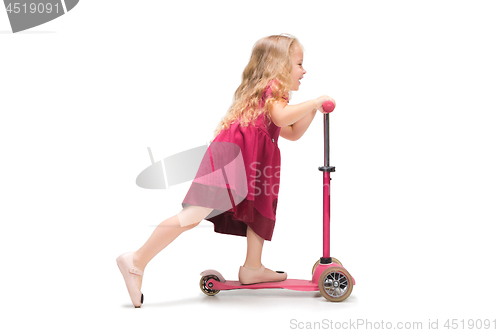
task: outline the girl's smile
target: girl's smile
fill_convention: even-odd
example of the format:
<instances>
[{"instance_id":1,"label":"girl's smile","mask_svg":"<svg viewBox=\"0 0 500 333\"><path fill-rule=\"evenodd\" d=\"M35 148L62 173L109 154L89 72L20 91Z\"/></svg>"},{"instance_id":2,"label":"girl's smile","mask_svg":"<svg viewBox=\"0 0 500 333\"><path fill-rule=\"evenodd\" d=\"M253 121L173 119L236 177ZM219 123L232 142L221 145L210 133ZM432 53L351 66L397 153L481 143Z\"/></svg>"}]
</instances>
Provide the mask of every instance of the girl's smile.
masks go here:
<instances>
[{"instance_id":1,"label":"girl's smile","mask_svg":"<svg viewBox=\"0 0 500 333\"><path fill-rule=\"evenodd\" d=\"M292 79L292 88L291 90L297 91L301 82L300 81L303 77L306 72L302 65L303 61L303 52L301 48L296 46L292 55L292 69L291 73Z\"/></svg>"}]
</instances>

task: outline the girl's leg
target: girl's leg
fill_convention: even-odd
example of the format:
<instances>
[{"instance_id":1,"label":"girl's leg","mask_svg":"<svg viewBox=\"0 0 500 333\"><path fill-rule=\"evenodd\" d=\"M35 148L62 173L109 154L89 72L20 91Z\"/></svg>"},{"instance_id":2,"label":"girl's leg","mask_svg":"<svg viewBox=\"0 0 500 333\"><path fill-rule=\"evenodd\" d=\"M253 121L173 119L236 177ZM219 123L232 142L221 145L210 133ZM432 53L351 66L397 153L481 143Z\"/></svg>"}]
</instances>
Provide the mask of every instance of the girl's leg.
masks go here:
<instances>
[{"instance_id":1,"label":"girl's leg","mask_svg":"<svg viewBox=\"0 0 500 333\"><path fill-rule=\"evenodd\" d=\"M287 274L283 272L279 273L263 267L261 261L264 239L254 232L251 228L247 226L247 254L245 263L242 269L240 266L239 279L242 284L254 283L272 281L281 281L286 280Z\"/></svg>"},{"instance_id":2,"label":"girl's leg","mask_svg":"<svg viewBox=\"0 0 500 333\"><path fill-rule=\"evenodd\" d=\"M182 210L179 214L173 216L159 224L144 245L133 254L133 265L143 271L152 258L154 257L174 240L182 233L193 228L199 224L204 218L208 216L213 209L196 206L188 206ZM142 283L142 276L137 278L137 286L140 290Z\"/></svg>"},{"instance_id":3,"label":"girl's leg","mask_svg":"<svg viewBox=\"0 0 500 333\"><path fill-rule=\"evenodd\" d=\"M264 239L255 233L251 228L247 226L247 254L245 263L244 267L255 270L259 269L262 265L261 261L263 245L264 243Z\"/></svg>"}]
</instances>

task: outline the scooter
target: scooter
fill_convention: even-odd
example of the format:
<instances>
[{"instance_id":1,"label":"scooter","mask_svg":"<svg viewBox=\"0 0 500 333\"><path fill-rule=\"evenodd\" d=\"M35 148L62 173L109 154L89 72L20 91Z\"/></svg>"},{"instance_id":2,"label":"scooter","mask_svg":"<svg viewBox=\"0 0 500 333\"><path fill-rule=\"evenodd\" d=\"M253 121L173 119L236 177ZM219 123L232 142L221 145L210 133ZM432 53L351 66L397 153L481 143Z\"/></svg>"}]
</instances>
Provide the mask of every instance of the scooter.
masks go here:
<instances>
[{"instance_id":1,"label":"scooter","mask_svg":"<svg viewBox=\"0 0 500 333\"><path fill-rule=\"evenodd\" d=\"M335 108L334 102L327 101L323 104L324 116L324 166L320 166L318 169L323 172L323 255L313 266L311 280L289 279L279 282L268 282L244 285L237 281L227 281L217 270L206 270L201 273L200 286L203 293L210 296L214 296L222 290L249 289L285 289L299 291L320 291L321 295L328 301L337 302L343 301L349 297L355 284L355 280L343 266L340 261L330 256L330 172L335 172L335 167L329 165L329 115Z\"/></svg>"}]
</instances>

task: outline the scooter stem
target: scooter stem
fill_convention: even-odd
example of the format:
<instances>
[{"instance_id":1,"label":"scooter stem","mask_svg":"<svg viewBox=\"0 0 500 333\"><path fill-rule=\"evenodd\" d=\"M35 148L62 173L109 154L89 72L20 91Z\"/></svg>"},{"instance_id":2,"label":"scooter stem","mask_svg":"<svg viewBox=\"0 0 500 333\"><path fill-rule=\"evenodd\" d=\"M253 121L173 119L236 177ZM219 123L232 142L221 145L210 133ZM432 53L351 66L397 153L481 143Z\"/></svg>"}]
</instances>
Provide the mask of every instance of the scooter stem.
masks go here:
<instances>
[{"instance_id":1,"label":"scooter stem","mask_svg":"<svg viewBox=\"0 0 500 333\"><path fill-rule=\"evenodd\" d=\"M331 179L330 176L330 172L335 172L335 167L329 165L329 114L325 112L324 117L324 166L317 168L323 172L323 256L321 259L321 264L326 264L331 263L330 250L330 183Z\"/></svg>"}]
</instances>

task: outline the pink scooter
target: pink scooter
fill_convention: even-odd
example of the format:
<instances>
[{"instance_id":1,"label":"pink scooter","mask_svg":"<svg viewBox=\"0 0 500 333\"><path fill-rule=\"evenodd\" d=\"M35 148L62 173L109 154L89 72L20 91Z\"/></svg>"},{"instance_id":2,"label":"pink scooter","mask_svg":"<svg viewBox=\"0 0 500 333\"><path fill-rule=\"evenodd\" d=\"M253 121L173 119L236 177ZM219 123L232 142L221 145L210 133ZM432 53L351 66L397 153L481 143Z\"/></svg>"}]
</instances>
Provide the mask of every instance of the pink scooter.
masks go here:
<instances>
[{"instance_id":1,"label":"pink scooter","mask_svg":"<svg viewBox=\"0 0 500 333\"><path fill-rule=\"evenodd\" d=\"M299 291L319 291L328 301L339 302L348 298L352 291L355 281L349 273L338 260L330 256L330 172L335 172L335 166L329 166L329 113L333 111L335 107L332 101L328 101L323 104L324 116L324 166L318 168L323 172L323 256L314 265L312 271L312 280L289 279L279 282L268 282L245 285L243 285L238 281L228 281L218 272L214 270L207 270L201 273L200 287L203 293L210 296L214 296L222 290L247 289L285 289Z\"/></svg>"}]
</instances>

